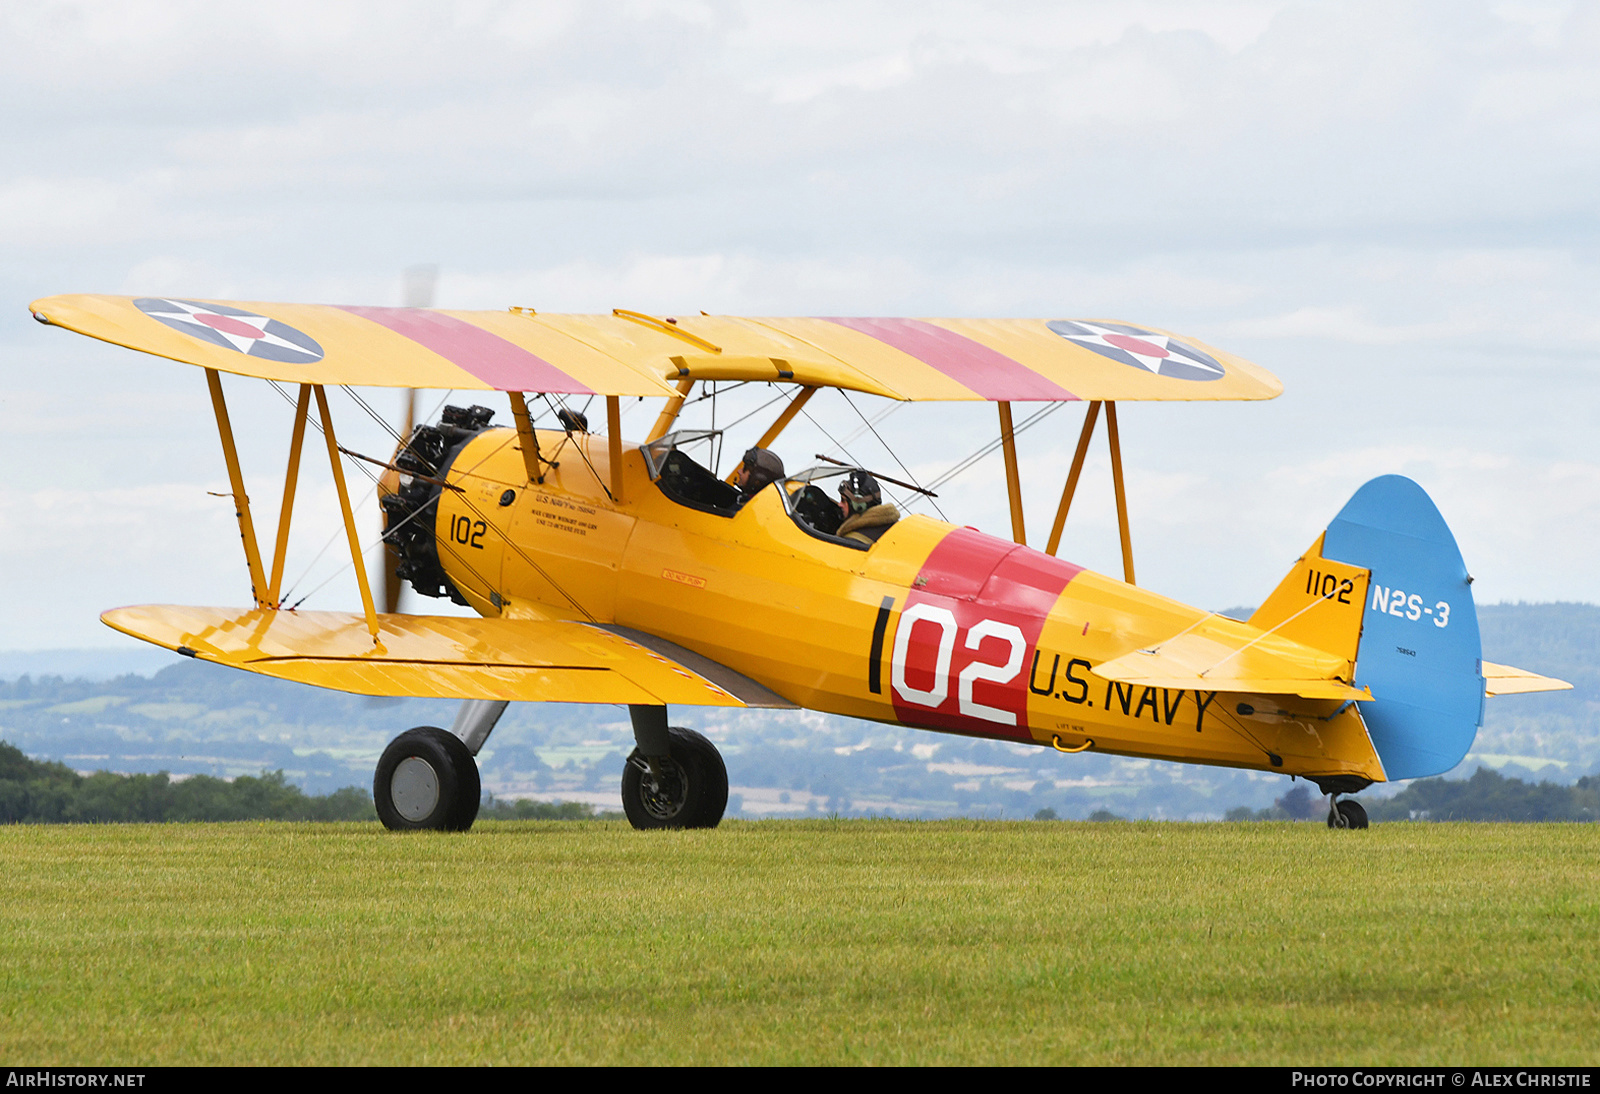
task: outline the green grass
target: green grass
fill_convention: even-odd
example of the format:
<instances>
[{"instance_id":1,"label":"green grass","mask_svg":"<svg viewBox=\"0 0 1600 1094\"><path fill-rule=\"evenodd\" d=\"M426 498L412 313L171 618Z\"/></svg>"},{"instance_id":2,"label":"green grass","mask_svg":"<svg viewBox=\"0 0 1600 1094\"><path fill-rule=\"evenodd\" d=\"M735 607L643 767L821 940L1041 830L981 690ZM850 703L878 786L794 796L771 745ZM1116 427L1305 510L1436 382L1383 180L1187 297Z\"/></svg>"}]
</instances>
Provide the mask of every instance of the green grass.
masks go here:
<instances>
[{"instance_id":1,"label":"green grass","mask_svg":"<svg viewBox=\"0 0 1600 1094\"><path fill-rule=\"evenodd\" d=\"M465 835L391 835L372 823L0 827L0 1062L7 1064L347 1063L1313 1063L1596 1064L1600 1052L1600 826L1395 824L1340 834L1312 824L1130 824L811 821L729 823L712 832L636 833L618 822L486 822Z\"/></svg>"}]
</instances>

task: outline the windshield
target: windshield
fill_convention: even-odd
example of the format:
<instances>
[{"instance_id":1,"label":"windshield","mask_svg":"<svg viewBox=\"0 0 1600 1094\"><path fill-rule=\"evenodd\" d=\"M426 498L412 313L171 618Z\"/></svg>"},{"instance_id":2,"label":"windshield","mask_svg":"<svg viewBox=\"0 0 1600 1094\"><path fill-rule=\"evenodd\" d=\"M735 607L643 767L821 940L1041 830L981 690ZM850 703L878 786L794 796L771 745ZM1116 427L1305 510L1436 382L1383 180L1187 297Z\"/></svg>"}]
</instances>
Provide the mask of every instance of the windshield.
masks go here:
<instances>
[{"instance_id":1,"label":"windshield","mask_svg":"<svg viewBox=\"0 0 1600 1094\"><path fill-rule=\"evenodd\" d=\"M726 517L732 516L739 509L740 495L738 490L688 454L688 449L698 450L715 467L718 461L722 435L720 431L678 431L641 447L652 478L667 497L679 504Z\"/></svg>"},{"instance_id":2,"label":"windshield","mask_svg":"<svg viewBox=\"0 0 1600 1094\"><path fill-rule=\"evenodd\" d=\"M866 543L841 539L837 535L845 516L837 498L837 488L839 480L850 473L850 469L824 466L811 468L791 476L784 481L782 494L787 511L793 520L808 532L833 542L865 550Z\"/></svg>"},{"instance_id":3,"label":"windshield","mask_svg":"<svg viewBox=\"0 0 1600 1094\"><path fill-rule=\"evenodd\" d=\"M700 458L697 462L700 466L712 469L712 474L719 463L722 443L722 430L683 430L666 434L660 438L641 447L652 479L659 479L669 455L676 450L684 450L685 456L692 459L692 454L698 454Z\"/></svg>"}]
</instances>

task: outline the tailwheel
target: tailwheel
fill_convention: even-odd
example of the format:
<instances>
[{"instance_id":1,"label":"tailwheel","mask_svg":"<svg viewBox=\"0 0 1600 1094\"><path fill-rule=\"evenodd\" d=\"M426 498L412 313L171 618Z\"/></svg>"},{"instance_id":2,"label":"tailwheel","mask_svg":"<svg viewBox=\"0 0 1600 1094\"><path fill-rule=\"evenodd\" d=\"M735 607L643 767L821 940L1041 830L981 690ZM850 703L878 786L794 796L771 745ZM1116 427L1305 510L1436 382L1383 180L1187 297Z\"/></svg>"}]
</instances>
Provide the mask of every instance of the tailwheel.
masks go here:
<instances>
[{"instance_id":1,"label":"tailwheel","mask_svg":"<svg viewBox=\"0 0 1600 1094\"><path fill-rule=\"evenodd\" d=\"M1327 823L1330 828L1364 829L1369 828L1369 821L1365 809L1359 802L1347 800L1336 802L1330 810Z\"/></svg>"},{"instance_id":2,"label":"tailwheel","mask_svg":"<svg viewBox=\"0 0 1600 1094\"><path fill-rule=\"evenodd\" d=\"M728 783L725 765L714 745L700 733L682 727L668 727L670 757L646 757L637 748L629 755L622 777L622 796L625 813L635 829L717 827L727 805Z\"/></svg>"},{"instance_id":3,"label":"tailwheel","mask_svg":"<svg viewBox=\"0 0 1600 1094\"><path fill-rule=\"evenodd\" d=\"M473 825L479 806L481 787L476 762L464 743L453 734L435 727L418 727L401 734L385 749L375 772L373 797L380 820L391 830L427 829L465 831Z\"/></svg>"}]
</instances>

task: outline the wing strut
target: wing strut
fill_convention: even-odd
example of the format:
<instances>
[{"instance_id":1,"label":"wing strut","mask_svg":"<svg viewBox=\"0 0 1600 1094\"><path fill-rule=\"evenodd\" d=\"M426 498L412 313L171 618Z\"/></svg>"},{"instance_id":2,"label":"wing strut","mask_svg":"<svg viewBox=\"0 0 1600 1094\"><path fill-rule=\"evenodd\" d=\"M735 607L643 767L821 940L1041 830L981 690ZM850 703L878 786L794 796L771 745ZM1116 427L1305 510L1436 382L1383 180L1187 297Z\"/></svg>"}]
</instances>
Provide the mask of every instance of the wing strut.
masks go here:
<instances>
[{"instance_id":1,"label":"wing strut","mask_svg":"<svg viewBox=\"0 0 1600 1094\"><path fill-rule=\"evenodd\" d=\"M1082 470L1101 405L1101 401L1091 401L1089 405L1068 477L1065 484L1046 550L1049 555L1056 556L1066 520Z\"/></svg>"},{"instance_id":2,"label":"wing strut","mask_svg":"<svg viewBox=\"0 0 1600 1094\"><path fill-rule=\"evenodd\" d=\"M332 471L367 623L374 645L378 644L378 621L373 598L360 548L359 538L353 517L336 439L323 385L318 384L311 386L317 402Z\"/></svg>"},{"instance_id":3,"label":"wing strut","mask_svg":"<svg viewBox=\"0 0 1600 1094\"><path fill-rule=\"evenodd\" d=\"M252 587L252 598L257 608L268 607L269 587L265 578L247 496L244 486L233 433L226 406L219 373L216 369L206 368L206 375L228 472Z\"/></svg>"},{"instance_id":4,"label":"wing strut","mask_svg":"<svg viewBox=\"0 0 1600 1094\"><path fill-rule=\"evenodd\" d=\"M1105 405L1107 429L1117 510L1126 584L1136 585L1131 548L1131 540L1126 502L1115 401L1107 401Z\"/></svg>"},{"instance_id":5,"label":"wing strut","mask_svg":"<svg viewBox=\"0 0 1600 1094\"><path fill-rule=\"evenodd\" d=\"M508 392L519 438L519 448L530 483L540 484L544 482L541 465L541 456L536 435L532 425L524 394L516 391Z\"/></svg>"},{"instance_id":6,"label":"wing strut","mask_svg":"<svg viewBox=\"0 0 1600 1094\"><path fill-rule=\"evenodd\" d=\"M1026 546L1025 522L1021 494L1019 469L1015 443L1011 405L1009 401L998 401L1001 438L1005 464L1014 542Z\"/></svg>"},{"instance_id":7,"label":"wing strut","mask_svg":"<svg viewBox=\"0 0 1600 1094\"><path fill-rule=\"evenodd\" d=\"M1136 583L1132 556L1130 531L1115 405L1115 401L1104 401L1112 473L1124 570L1125 582L1131 585ZM1064 527L1082 471L1088 448L1103 401L1091 401L1089 405L1046 549L1047 553L1053 556L1057 554ZM1015 523L1019 506L1013 494L1013 518Z\"/></svg>"},{"instance_id":8,"label":"wing strut","mask_svg":"<svg viewBox=\"0 0 1600 1094\"><path fill-rule=\"evenodd\" d=\"M287 543L302 451L306 423L308 419L311 388L309 384L301 384L296 410L277 532L272 572L268 589L268 607L277 608L281 606L281 580L286 558Z\"/></svg>"},{"instance_id":9,"label":"wing strut","mask_svg":"<svg viewBox=\"0 0 1600 1094\"><path fill-rule=\"evenodd\" d=\"M614 504L621 505L623 501L623 459L621 425L620 397L613 395L606 398L607 411L608 451L612 484L611 494Z\"/></svg>"},{"instance_id":10,"label":"wing strut","mask_svg":"<svg viewBox=\"0 0 1600 1094\"><path fill-rule=\"evenodd\" d=\"M666 434L671 428L695 382L691 376L678 380L676 396L669 398L646 439L646 443L652 443Z\"/></svg>"}]
</instances>

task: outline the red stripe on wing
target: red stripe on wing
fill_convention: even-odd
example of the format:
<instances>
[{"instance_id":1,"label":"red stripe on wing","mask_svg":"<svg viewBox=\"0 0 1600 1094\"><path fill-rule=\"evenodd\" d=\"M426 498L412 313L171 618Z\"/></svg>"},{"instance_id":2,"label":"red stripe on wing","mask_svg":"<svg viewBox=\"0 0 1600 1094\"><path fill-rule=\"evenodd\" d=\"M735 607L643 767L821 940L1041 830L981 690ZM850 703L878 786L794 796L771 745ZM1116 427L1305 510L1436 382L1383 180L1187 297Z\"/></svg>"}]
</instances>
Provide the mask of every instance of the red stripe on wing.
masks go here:
<instances>
[{"instance_id":1,"label":"red stripe on wing","mask_svg":"<svg viewBox=\"0 0 1600 1094\"><path fill-rule=\"evenodd\" d=\"M425 347L498 390L568 394L593 394L592 389L538 356L497 335L462 320L434 311L419 309L355 306L342 306L344 310L376 323Z\"/></svg>"},{"instance_id":2,"label":"red stripe on wing","mask_svg":"<svg viewBox=\"0 0 1600 1094\"><path fill-rule=\"evenodd\" d=\"M856 318L822 317L827 321L864 333L929 365L988 400L997 401L1073 401L1077 396L1026 366L971 338L921 320L900 318Z\"/></svg>"}]
</instances>

